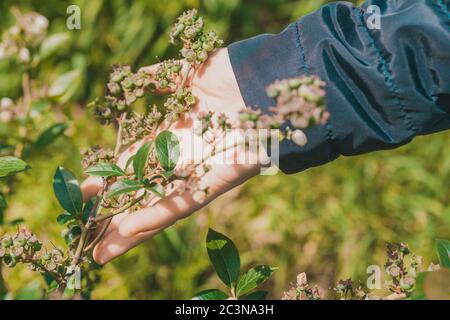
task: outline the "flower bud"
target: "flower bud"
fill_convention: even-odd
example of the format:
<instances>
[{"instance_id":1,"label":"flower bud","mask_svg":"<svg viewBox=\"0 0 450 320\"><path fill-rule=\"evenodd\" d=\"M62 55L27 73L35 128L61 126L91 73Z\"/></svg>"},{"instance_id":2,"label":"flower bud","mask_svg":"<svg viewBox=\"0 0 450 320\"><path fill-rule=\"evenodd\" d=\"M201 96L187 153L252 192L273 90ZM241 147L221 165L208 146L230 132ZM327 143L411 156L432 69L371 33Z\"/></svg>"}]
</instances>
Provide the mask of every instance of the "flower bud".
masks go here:
<instances>
[{"instance_id":1,"label":"flower bud","mask_svg":"<svg viewBox=\"0 0 450 320\"><path fill-rule=\"evenodd\" d=\"M180 23L176 25L174 30L173 31L171 35L173 35L171 36L175 38L177 37L183 32L185 27L184 24Z\"/></svg>"},{"instance_id":2,"label":"flower bud","mask_svg":"<svg viewBox=\"0 0 450 320\"><path fill-rule=\"evenodd\" d=\"M116 73L118 74L114 74L111 78L111 81L115 83L119 83L124 79L124 75L121 73Z\"/></svg>"},{"instance_id":3,"label":"flower bud","mask_svg":"<svg viewBox=\"0 0 450 320\"><path fill-rule=\"evenodd\" d=\"M19 257L23 254L24 250L23 246L16 245L10 248L10 255L14 257Z\"/></svg>"},{"instance_id":4,"label":"flower bud","mask_svg":"<svg viewBox=\"0 0 450 320\"><path fill-rule=\"evenodd\" d=\"M120 94L121 92L121 88L117 83L113 82L114 83L111 83L108 87L111 93L112 94L116 96Z\"/></svg>"},{"instance_id":5,"label":"flower bud","mask_svg":"<svg viewBox=\"0 0 450 320\"><path fill-rule=\"evenodd\" d=\"M143 97L145 93L143 89L136 89L134 93L137 98L139 98Z\"/></svg>"},{"instance_id":6,"label":"flower bud","mask_svg":"<svg viewBox=\"0 0 450 320\"><path fill-rule=\"evenodd\" d=\"M162 89L164 89L168 87L169 86L169 82L165 79L161 80L159 83L159 87Z\"/></svg>"},{"instance_id":7,"label":"flower bud","mask_svg":"<svg viewBox=\"0 0 450 320\"><path fill-rule=\"evenodd\" d=\"M10 236L8 235L7 235L3 237L1 241L1 245L2 247L7 248L13 244L13 242Z\"/></svg>"},{"instance_id":8,"label":"flower bud","mask_svg":"<svg viewBox=\"0 0 450 320\"><path fill-rule=\"evenodd\" d=\"M13 100L7 97L5 97L0 100L0 109L10 109L14 104Z\"/></svg>"},{"instance_id":9,"label":"flower bud","mask_svg":"<svg viewBox=\"0 0 450 320\"><path fill-rule=\"evenodd\" d=\"M267 93L268 97L272 98L273 99L277 98L280 94L280 92L277 88L271 87L270 86L267 90Z\"/></svg>"},{"instance_id":10,"label":"flower bud","mask_svg":"<svg viewBox=\"0 0 450 320\"><path fill-rule=\"evenodd\" d=\"M202 190L196 190L192 195L193 200L198 203L202 203L205 202L206 198L206 192Z\"/></svg>"},{"instance_id":11,"label":"flower bud","mask_svg":"<svg viewBox=\"0 0 450 320\"><path fill-rule=\"evenodd\" d=\"M18 56L20 61L24 63L28 63L31 59L30 51L26 48L22 48L19 50L19 54Z\"/></svg>"},{"instance_id":12,"label":"flower bud","mask_svg":"<svg viewBox=\"0 0 450 320\"><path fill-rule=\"evenodd\" d=\"M391 265L391 266L387 268L387 272L391 277L395 277L394 278L399 276L401 272L401 269L396 265Z\"/></svg>"},{"instance_id":13,"label":"flower bud","mask_svg":"<svg viewBox=\"0 0 450 320\"><path fill-rule=\"evenodd\" d=\"M45 261L49 261L51 259L51 255L50 253L46 253L42 256L42 260Z\"/></svg>"},{"instance_id":14,"label":"flower bud","mask_svg":"<svg viewBox=\"0 0 450 320\"><path fill-rule=\"evenodd\" d=\"M47 261L49 262L45 263L45 268L49 271L54 271L57 267L56 263L52 261Z\"/></svg>"},{"instance_id":15,"label":"flower bud","mask_svg":"<svg viewBox=\"0 0 450 320\"><path fill-rule=\"evenodd\" d=\"M200 51L197 55L197 57L200 62L204 62L206 61L208 57L208 53L204 50Z\"/></svg>"},{"instance_id":16,"label":"flower bud","mask_svg":"<svg viewBox=\"0 0 450 320\"><path fill-rule=\"evenodd\" d=\"M303 131L297 129L292 132L291 139L293 142L299 146L303 146L307 144L308 140L307 137Z\"/></svg>"},{"instance_id":17,"label":"flower bud","mask_svg":"<svg viewBox=\"0 0 450 320\"><path fill-rule=\"evenodd\" d=\"M210 42L204 42L202 46L202 48L208 52L210 52L214 49L214 45Z\"/></svg>"},{"instance_id":18,"label":"flower bud","mask_svg":"<svg viewBox=\"0 0 450 320\"><path fill-rule=\"evenodd\" d=\"M405 291L409 291L413 288L415 283L415 279L412 277L407 275L407 276L404 277L400 279L400 288Z\"/></svg>"}]
</instances>

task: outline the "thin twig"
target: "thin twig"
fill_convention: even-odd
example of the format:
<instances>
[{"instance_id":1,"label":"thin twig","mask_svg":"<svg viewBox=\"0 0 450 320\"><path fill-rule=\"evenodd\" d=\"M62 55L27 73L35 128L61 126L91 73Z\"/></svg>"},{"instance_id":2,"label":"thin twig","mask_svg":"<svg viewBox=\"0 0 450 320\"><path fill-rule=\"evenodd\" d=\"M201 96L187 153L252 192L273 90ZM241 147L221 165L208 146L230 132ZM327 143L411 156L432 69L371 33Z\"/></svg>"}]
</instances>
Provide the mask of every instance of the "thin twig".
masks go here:
<instances>
[{"instance_id":1,"label":"thin twig","mask_svg":"<svg viewBox=\"0 0 450 320\"><path fill-rule=\"evenodd\" d=\"M94 222L98 223L113 217L118 214L122 213L136 204L143 200L146 195L145 193L142 195L130 202L118 209L114 210L108 214L103 215L99 216L94 219Z\"/></svg>"},{"instance_id":2,"label":"thin twig","mask_svg":"<svg viewBox=\"0 0 450 320\"><path fill-rule=\"evenodd\" d=\"M112 221L112 218L110 218L106 221L105 221L100 232L97 235L89 244L90 245L86 246L83 252L84 253L86 253L92 250L101 240L105 234L109 226Z\"/></svg>"}]
</instances>

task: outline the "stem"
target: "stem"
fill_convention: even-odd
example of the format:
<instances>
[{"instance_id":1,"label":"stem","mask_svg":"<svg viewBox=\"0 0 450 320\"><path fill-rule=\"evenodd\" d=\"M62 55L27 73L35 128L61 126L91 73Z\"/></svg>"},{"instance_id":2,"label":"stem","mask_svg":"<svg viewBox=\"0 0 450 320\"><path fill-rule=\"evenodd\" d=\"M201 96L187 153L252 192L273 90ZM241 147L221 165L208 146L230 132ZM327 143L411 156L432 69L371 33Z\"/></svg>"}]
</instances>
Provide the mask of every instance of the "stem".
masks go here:
<instances>
[{"instance_id":1,"label":"stem","mask_svg":"<svg viewBox=\"0 0 450 320\"><path fill-rule=\"evenodd\" d=\"M114 152L114 156L116 159L119 154L120 150L122 147L122 141L121 143L122 137L122 126L121 124L124 119L125 119L126 113L123 113L120 117L118 121L119 126L116 140L116 144Z\"/></svg>"},{"instance_id":2,"label":"stem","mask_svg":"<svg viewBox=\"0 0 450 320\"><path fill-rule=\"evenodd\" d=\"M136 204L143 200L146 194L144 192L144 194L135 199L127 204L118 209L114 210L108 214L103 215L99 216L94 219L94 222L98 223L113 217L121 213L122 213Z\"/></svg>"},{"instance_id":3,"label":"stem","mask_svg":"<svg viewBox=\"0 0 450 320\"><path fill-rule=\"evenodd\" d=\"M88 220L84 226L81 223L82 232L74 257L71 264L73 266L78 264L84 251L84 246L85 248L86 243L90 237L91 233L91 227L93 222L92 217L95 211L97 211L99 205L101 201L100 201L106 187L106 182L105 182L101 191L97 194L97 198L96 201L89 214Z\"/></svg>"},{"instance_id":4,"label":"stem","mask_svg":"<svg viewBox=\"0 0 450 320\"><path fill-rule=\"evenodd\" d=\"M105 234L112 220L112 218L111 218L107 220L102 227L101 231L98 234L88 246L86 246L83 252L84 253L86 253L92 250L101 240Z\"/></svg>"},{"instance_id":5,"label":"stem","mask_svg":"<svg viewBox=\"0 0 450 320\"><path fill-rule=\"evenodd\" d=\"M80 240L78 244L76 252L73 259L71 263L72 266L74 266L78 264L81 258L86 241L89 234L89 226L83 228L82 233L80 237Z\"/></svg>"},{"instance_id":6,"label":"stem","mask_svg":"<svg viewBox=\"0 0 450 320\"><path fill-rule=\"evenodd\" d=\"M189 74L193 67L191 63L190 65L189 63L188 68L186 72L186 76L183 79L180 85L181 88L185 88L188 80L189 78Z\"/></svg>"}]
</instances>

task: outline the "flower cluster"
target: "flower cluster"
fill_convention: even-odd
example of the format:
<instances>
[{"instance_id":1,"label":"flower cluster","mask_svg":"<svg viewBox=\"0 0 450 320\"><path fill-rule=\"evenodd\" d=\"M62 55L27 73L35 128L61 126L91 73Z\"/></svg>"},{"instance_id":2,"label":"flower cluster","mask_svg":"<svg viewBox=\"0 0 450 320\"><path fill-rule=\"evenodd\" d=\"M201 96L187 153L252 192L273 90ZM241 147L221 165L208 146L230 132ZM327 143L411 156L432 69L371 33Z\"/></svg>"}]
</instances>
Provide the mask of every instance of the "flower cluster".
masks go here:
<instances>
[{"instance_id":1,"label":"flower cluster","mask_svg":"<svg viewBox=\"0 0 450 320\"><path fill-rule=\"evenodd\" d=\"M155 78L157 82L157 87L160 89L174 88L176 85L176 81L179 76L182 69L182 65L180 61L174 60L166 60L159 65L157 73Z\"/></svg>"},{"instance_id":2,"label":"flower cluster","mask_svg":"<svg viewBox=\"0 0 450 320\"><path fill-rule=\"evenodd\" d=\"M110 163L114 162L114 154L113 150L109 149L105 149L99 146L94 146L92 147L83 149L80 153L82 156L81 164L84 169L86 169L98 163Z\"/></svg>"},{"instance_id":3,"label":"flower cluster","mask_svg":"<svg viewBox=\"0 0 450 320\"><path fill-rule=\"evenodd\" d=\"M297 280L296 285L284 293L282 300L319 300L323 297L323 293L319 289L317 286L312 287L310 284L308 284L306 273L302 273L297 276Z\"/></svg>"},{"instance_id":4,"label":"flower cluster","mask_svg":"<svg viewBox=\"0 0 450 320\"><path fill-rule=\"evenodd\" d=\"M354 282L351 278L344 280L340 280L334 289L337 295L340 300L352 300L350 299L364 300L369 299L369 295L364 289L361 285L356 286Z\"/></svg>"},{"instance_id":5,"label":"flower cluster","mask_svg":"<svg viewBox=\"0 0 450 320\"><path fill-rule=\"evenodd\" d=\"M406 244L401 243L397 244L387 244L387 261L385 265L385 269L391 280L387 282L387 286L390 291L397 294L402 293L408 294L412 292L415 285L417 273L422 271L422 259L420 256L416 256L409 248Z\"/></svg>"},{"instance_id":6,"label":"flower cluster","mask_svg":"<svg viewBox=\"0 0 450 320\"><path fill-rule=\"evenodd\" d=\"M329 119L329 114L326 110L325 103L325 83L316 76L303 76L298 78L287 79L275 82L267 88L267 92L268 96L276 100L277 104L270 109L284 120L288 120L296 128L303 129L315 125L324 123Z\"/></svg>"},{"instance_id":7,"label":"flower cluster","mask_svg":"<svg viewBox=\"0 0 450 320\"><path fill-rule=\"evenodd\" d=\"M2 42L0 42L0 59L15 57L19 63L28 64L31 60L31 54L30 49L37 47L44 39L46 35L49 22L45 17L35 12L30 12L26 14L21 14L19 10L13 7L12 11L16 19L16 24L2 33Z\"/></svg>"},{"instance_id":8,"label":"flower cluster","mask_svg":"<svg viewBox=\"0 0 450 320\"><path fill-rule=\"evenodd\" d=\"M205 164L193 164L191 165L186 165L182 166L176 170L176 175L177 179L172 182L171 186L180 194L186 191L190 191L194 200L198 203L203 203L206 199L208 193L208 189L203 187L200 183L201 178L210 170L209 166Z\"/></svg>"},{"instance_id":9,"label":"flower cluster","mask_svg":"<svg viewBox=\"0 0 450 320\"><path fill-rule=\"evenodd\" d=\"M206 61L209 54L216 48L220 47L223 43L223 42L214 31L204 32L204 19L198 15L198 11L195 9L187 11L180 16L171 31L170 38L171 43L175 45L182 43L183 47L180 54L191 64L198 65Z\"/></svg>"},{"instance_id":10,"label":"flower cluster","mask_svg":"<svg viewBox=\"0 0 450 320\"><path fill-rule=\"evenodd\" d=\"M59 272L67 266L68 259L63 256L63 252L59 249L55 248L49 252L41 253L42 243L28 229L21 227L15 234L6 234L0 238L0 259L3 260L4 265L12 268L18 263L28 264L31 270L41 272L54 272L60 269Z\"/></svg>"},{"instance_id":11,"label":"flower cluster","mask_svg":"<svg viewBox=\"0 0 450 320\"><path fill-rule=\"evenodd\" d=\"M184 88L178 88L176 92L169 96L164 104L165 112L165 117L169 122L178 120L181 115L189 111L192 106L196 104L196 98L192 93L190 89Z\"/></svg>"},{"instance_id":12,"label":"flower cluster","mask_svg":"<svg viewBox=\"0 0 450 320\"><path fill-rule=\"evenodd\" d=\"M162 114L158 111L156 106L153 106L152 111L144 115L139 114L134 112L130 112L120 123L121 127L122 127L121 142L123 145L127 145L138 140L140 140L154 132L159 124L162 117Z\"/></svg>"},{"instance_id":13,"label":"flower cluster","mask_svg":"<svg viewBox=\"0 0 450 320\"><path fill-rule=\"evenodd\" d=\"M302 77L276 81L267 88L267 95L276 100L276 106L268 109L272 114L263 113L260 109L248 109L241 112L240 117L240 127L246 129L280 129L284 123L288 122L288 126L281 137L290 140L300 146L304 146L307 142L307 138L302 129L304 129L319 124L323 124L329 119L329 114L326 109L324 97L325 93L324 87L325 83L315 76L302 76ZM294 129L290 129L291 124Z\"/></svg>"},{"instance_id":14,"label":"flower cluster","mask_svg":"<svg viewBox=\"0 0 450 320\"><path fill-rule=\"evenodd\" d=\"M97 99L91 104L94 108L94 114L101 124L108 124L116 120L122 114L128 111L131 105L139 98L143 97L148 86L153 83L152 79L146 72L141 72L133 73L130 66L124 65L114 65L107 85L108 93L105 97L105 101L101 104Z\"/></svg>"}]
</instances>

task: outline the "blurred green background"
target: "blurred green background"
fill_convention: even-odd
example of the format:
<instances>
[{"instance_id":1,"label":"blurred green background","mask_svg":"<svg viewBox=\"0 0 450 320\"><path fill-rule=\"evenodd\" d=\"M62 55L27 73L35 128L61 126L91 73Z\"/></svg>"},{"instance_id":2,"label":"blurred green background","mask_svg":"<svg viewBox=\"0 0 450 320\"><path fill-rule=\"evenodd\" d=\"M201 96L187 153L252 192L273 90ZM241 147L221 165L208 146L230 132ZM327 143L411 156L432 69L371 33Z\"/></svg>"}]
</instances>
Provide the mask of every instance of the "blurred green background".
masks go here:
<instances>
[{"instance_id":1,"label":"blurred green background","mask_svg":"<svg viewBox=\"0 0 450 320\"><path fill-rule=\"evenodd\" d=\"M298 273L306 271L310 280L328 289L340 278L354 277L364 279L367 266L374 264L383 265L386 242L405 242L428 262L438 261L433 247L435 238L450 238L450 152L448 148L449 132L416 139L413 143L400 149L350 158L341 158L333 163L292 176L258 177L241 187L232 191L189 219L178 224L103 268L101 272L102 281L93 292L93 298L108 299L168 299L189 298L202 289L221 286L209 263L204 243L208 226L226 234L235 241L241 252L244 267L263 263L279 267L273 279L265 285L272 298L279 299ZM114 63L125 63L137 67L153 63L176 53L168 44L168 30L177 15L187 8L198 7L212 29L217 30L227 43L266 32L279 32L289 23L330 1L322 0L257 0L182 0L178 1L74 0L19 1L2 0L0 4L0 31L14 22L8 10L13 4L23 11L34 10L50 18L50 32L69 32L70 40L58 55L44 63L35 76L49 82L64 71L78 68L82 71L73 102L56 107L72 120L67 136L57 141L54 147L29 160L34 170L17 176L17 191L9 200L8 219L24 218L36 233L43 238L62 244L59 226L53 222L60 210L52 193L51 180L55 169L60 163L81 175L79 149L94 144L113 144L111 128L98 126L83 106L93 98L102 94L110 65ZM0 96L20 97L20 74L5 65L0 65ZM4 271L10 290L15 292L34 279L41 280L24 268ZM68 31L65 26L66 8L74 3L81 8L82 22L81 30Z\"/></svg>"}]
</instances>

